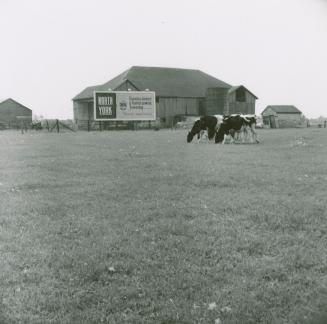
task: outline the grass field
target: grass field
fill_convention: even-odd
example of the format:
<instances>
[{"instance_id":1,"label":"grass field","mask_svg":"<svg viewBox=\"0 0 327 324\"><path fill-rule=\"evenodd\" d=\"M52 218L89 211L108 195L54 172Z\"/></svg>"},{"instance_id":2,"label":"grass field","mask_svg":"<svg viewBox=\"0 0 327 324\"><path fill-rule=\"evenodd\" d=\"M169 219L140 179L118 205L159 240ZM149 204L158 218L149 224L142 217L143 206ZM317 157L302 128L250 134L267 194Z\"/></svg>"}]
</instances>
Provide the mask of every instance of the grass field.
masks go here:
<instances>
[{"instance_id":1,"label":"grass field","mask_svg":"<svg viewBox=\"0 0 327 324\"><path fill-rule=\"evenodd\" d=\"M227 324L274 323L278 324L313 323L314 315L323 313L327 296L327 218L326 207L327 185L327 129L294 129L290 130L258 130L261 143L257 145L224 145L186 144L186 130L135 131L60 133L28 133L23 135L13 131L0 131L0 284L0 323L62 324L85 323L156 323L163 324L184 323Z\"/></svg>"}]
</instances>

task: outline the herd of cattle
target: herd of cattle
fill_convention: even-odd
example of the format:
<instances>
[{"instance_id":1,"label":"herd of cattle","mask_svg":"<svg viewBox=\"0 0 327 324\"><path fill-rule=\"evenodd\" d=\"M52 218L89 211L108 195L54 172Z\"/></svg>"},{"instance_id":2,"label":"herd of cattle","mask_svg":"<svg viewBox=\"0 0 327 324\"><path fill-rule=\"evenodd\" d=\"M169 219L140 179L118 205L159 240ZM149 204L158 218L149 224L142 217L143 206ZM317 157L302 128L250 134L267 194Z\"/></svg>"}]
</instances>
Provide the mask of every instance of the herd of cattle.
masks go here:
<instances>
[{"instance_id":1,"label":"herd of cattle","mask_svg":"<svg viewBox=\"0 0 327 324\"><path fill-rule=\"evenodd\" d=\"M243 143L247 142L254 143L259 143L255 129L256 123L256 115L250 115L234 114L229 116L216 115L212 116L203 116L196 120L191 130L187 136L187 142L190 143L193 139L196 134L198 139L199 140L205 136L211 142L214 138L214 143L220 143L224 144L227 138L230 137L230 143L234 143L235 140L240 141Z\"/></svg>"}]
</instances>

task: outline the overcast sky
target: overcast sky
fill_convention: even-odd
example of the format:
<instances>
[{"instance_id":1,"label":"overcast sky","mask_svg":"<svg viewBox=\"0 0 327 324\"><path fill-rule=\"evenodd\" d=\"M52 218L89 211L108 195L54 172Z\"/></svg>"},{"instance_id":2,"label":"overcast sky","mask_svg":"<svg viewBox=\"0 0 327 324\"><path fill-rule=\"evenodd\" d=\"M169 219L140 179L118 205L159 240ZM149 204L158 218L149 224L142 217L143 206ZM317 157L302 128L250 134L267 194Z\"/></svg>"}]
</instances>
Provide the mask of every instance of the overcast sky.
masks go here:
<instances>
[{"instance_id":1,"label":"overcast sky","mask_svg":"<svg viewBox=\"0 0 327 324\"><path fill-rule=\"evenodd\" d=\"M32 109L34 114L41 114L49 118L73 118L72 98L86 87L106 82L133 65L199 69L232 85L242 84L259 97L255 108L258 115L269 104L294 104L308 117L327 116L327 0L126 0L122 1L100 0L0 0L0 100L10 97Z\"/></svg>"}]
</instances>

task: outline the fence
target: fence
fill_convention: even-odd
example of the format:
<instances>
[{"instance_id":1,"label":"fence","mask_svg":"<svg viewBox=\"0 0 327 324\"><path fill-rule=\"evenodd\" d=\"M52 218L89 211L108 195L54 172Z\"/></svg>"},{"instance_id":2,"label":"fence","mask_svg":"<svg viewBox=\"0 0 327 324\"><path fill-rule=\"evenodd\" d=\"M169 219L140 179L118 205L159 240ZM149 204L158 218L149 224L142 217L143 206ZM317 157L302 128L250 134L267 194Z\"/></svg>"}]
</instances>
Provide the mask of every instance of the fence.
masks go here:
<instances>
[{"instance_id":1,"label":"fence","mask_svg":"<svg viewBox=\"0 0 327 324\"><path fill-rule=\"evenodd\" d=\"M327 121L325 120L326 121L318 122L309 122L307 123L307 127L322 128L327 128Z\"/></svg>"},{"instance_id":2,"label":"fence","mask_svg":"<svg viewBox=\"0 0 327 324\"><path fill-rule=\"evenodd\" d=\"M149 129L160 129L160 120L158 119L153 121L104 121L84 120L80 120L76 121L79 130L94 131L94 130L98 131L113 130L126 130Z\"/></svg>"},{"instance_id":3,"label":"fence","mask_svg":"<svg viewBox=\"0 0 327 324\"><path fill-rule=\"evenodd\" d=\"M34 122L34 126L33 128L37 130L46 130L49 132L57 132L57 133L65 131L76 132L77 130L77 126L72 120L68 120L62 121L58 119L46 119L38 122Z\"/></svg>"},{"instance_id":4,"label":"fence","mask_svg":"<svg viewBox=\"0 0 327 324\"><path fill-rule=\"evenodd\" d=\"M41 131L55 132L59 132L70 131L75 132L78 130L95 131L118 130L128 130L149 129L153 129L158 130L160 127L160 121L159 119L152 121L104 121L82 120L75 121L71 120L47 119L43 119L24 123L24 130L31 129ZM4 122L0 120L0 130L9 129L21 129L21 121L13 123Z\"/></svg>"}]
</instances>

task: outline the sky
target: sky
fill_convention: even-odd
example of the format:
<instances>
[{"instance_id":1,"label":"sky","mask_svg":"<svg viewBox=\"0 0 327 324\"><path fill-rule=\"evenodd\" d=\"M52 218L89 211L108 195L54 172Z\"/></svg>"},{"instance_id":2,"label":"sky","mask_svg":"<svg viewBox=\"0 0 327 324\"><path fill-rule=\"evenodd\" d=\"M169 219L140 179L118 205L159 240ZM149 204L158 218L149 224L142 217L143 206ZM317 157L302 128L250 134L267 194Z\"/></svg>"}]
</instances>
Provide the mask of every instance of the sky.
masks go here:
<instances>
[{"instance_id":1,"label":"sky","mask_svg":"<svg viewBox=\"0 0 327 324\"><path fill-rule=\"evenodd\" d=\"M0 0L0 99L12 98L33 110L34 114L50 118L68 119L73 117L73 97L88 86L104 83L132 66L149 66L198 69L232 85L243 85L258 97L255 114L260 114L267 105L296 105L308 119L327 115L327 0L136 0L113 1L109 0Z\"/></svg>"}]
</instances>

